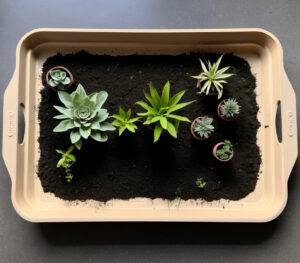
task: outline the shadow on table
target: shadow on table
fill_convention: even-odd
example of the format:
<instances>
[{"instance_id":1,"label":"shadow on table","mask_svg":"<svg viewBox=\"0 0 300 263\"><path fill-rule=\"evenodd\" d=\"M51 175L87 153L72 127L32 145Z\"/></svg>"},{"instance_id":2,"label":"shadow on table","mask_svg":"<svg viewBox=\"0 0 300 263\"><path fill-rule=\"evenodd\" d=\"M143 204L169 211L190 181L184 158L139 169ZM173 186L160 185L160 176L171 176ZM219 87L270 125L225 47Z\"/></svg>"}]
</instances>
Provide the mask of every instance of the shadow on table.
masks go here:
<instances>
[{"instance_id":1,"label":"shadow on table","mask_svg":"<svg viewBox=\"0 0 300 263\"><path fill-rule=\"evenodd\" d=\"M54 245L85 245L108 244L258 244L271 237L275 231L277 226L277 220L272 222L264 224L259 224L207 223L47 223L38 225L43 235L47 241Z\"/></svg>"}]
</instances>

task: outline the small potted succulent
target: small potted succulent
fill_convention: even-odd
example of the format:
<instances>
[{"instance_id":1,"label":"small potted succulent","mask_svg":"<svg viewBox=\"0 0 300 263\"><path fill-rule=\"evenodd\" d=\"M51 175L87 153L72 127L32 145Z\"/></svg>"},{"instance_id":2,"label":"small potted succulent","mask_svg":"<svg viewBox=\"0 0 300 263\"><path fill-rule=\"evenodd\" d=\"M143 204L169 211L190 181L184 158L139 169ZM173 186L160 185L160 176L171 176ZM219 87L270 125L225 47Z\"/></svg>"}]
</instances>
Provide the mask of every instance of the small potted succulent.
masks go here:
<instances>
[{"instance_id":1,"label":"small potted succulent","mask_svg":"<svg viewBox=\"0 0 300 263\"><path fill-rule=\"evenodd\" d=\"M135 133L135 131L137 128L136 124L134 123L136 122L141 118L139 117L131 118L131 109L129 109L126 113L120 106L119 109L119 115L115 114L111 116L115 119L111 124L119 128L119 135L120 137L125 130L129 130L130 132Z\"/></svg>"},{"instance_id":2,"label":"small potted succulent","mask_svg":"<svg viewBox=\"0 0 300 263\"><path fill-rule=\"evenodd\" d=\"M63 120L52 130L55 132L63 132L70 131L70 137L71 143L75 145L78 150L80 150L82 143L82 138L87 139L90 137L99 142L106 142L108 138L105 132L108 131L114 131L115 127L111 123L107 122L109 115L106 109L102 108L109 94L105 91L95 92L87 95L82 85L80 83L76 90L70 94L63 91L58 91L59 98L65 107L58 106L54 106L55 109L61 113L53 118Z\"/></svg>"},{"instance_id":3,"label":"small potted succulent","mask_svg":"<svg viewBox=\"0 0 300 263\"><path fill-rule=\"evenodd\" d=\"M186 117L174 114L174 112L187 106L195 101L191 101L182 103L178 103L181 99L185 92L184 90L176 94L170 99L170 82L168 81L165 85L162 92L161 96L160 96L152 83L149 83L150 93L144 92L145 97L151 105L143 101L139 101L135 103L139 105L147 111L137 115L145 119L143 123L146 127L154 131L154 142L158 141L162 133L168 133L175 138L177 138L177 134L180 121L189 122L191 121Z\"/></svg>"},{"instance_id":4,"label":"small potted succulent","mask_svg":"<svg viewBox=\"0 0 300 263\"><path fill-rule=\"evenodd\" d=\"M213 149L213 154L216 159L222 162L227 162L231 160L233 158L234 152L232 144L229 140L224 140L224 142L220 142L215 145Z\"/></svg>"},{"instance_id":5,"label":"small potted succulent","mask_svg":"<svg viewBox=\"0 0 300 263\"><path fill-rule=\"evenodd\" d=\"M199 94L205 93L207 95L218 95L218 99L222 98L223 90L223 84L228 82L225 79L230 77L235 74L228 73L224 73L231 67L229 66L219 69L219 68L223 56L222 54L216 62L212 64L209 60L207 64L208 67L205 66L204 62L200 59L199 58L202 69L202 71L199 75L195 76L191 76L199 81L197 81L197 86L200 90Z\"/></svg>"},{"instance_id":6,"label":"small potted succulent","mask_svg":"<svg viewBox=\"0 0 300 263\"><path fill-rule=\"evenodd\" d=\"M240 108L241 108L236 99L232 98L228 99L226 99L221 101L218 106L217 111L218 116L223 120L228 121L232 121L238 118L238 117L240 113Z\"/></svg>"},{"instance_id":7,"label":"small potted succulent","mask_svg":"<svg viewBox=\"0 0 300 263\"><path fill-rule=\"evenodd\" d=\"M61 66L57 66L52 68L47 72L46 77L47 84L55 91L62 91L66 90L70 87L71 87L74 82L74 79L72 73L66 68Z\"/></svg>"},{"instance_id":8,"label":"small potted succulent","mask_svg":"<svg viewBox=\"0 0 300 263\"><path fill-rule=\"evenodd\" d=\"M195 119L192 123L190 127L190 131L193 137L198 140L206 140L210 138L214 131L214 127L212 124L214 119L207 116L202 116L204 117L199 117Z\"/></svg>"}]
</instances>

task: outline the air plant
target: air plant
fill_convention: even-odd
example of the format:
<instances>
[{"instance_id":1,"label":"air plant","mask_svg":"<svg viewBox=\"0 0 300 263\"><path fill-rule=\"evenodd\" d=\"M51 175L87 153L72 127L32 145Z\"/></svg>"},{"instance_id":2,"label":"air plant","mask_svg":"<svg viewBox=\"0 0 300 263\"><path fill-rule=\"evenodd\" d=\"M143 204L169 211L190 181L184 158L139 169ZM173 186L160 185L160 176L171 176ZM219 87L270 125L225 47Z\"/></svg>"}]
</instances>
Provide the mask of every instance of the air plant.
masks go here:
<instances>
[{"instance_id":1,"label":"air plant","mask_svg":"<svg viewBox=\"0 0 300 263\"><path fill-rule=\"evenodd\" d=\"M235 74L228 73L224 73L231 67L229 66L219 69L219 68L223 55L221 55L216 62L212 64L209 60L207 64L207 68L204 63L200 58L200 63L203 71L197 76L192 76L193 78L198 79L197 87L200 87L201 88L199 93L197 94L201 94L205 92L207 96L211 91L217 91L219 100L222 96L223 92L223 84L228 82L225 79L230 77ZM200 86L201 82L205 83L203 84Z\"/></svg>"}]
</instances>

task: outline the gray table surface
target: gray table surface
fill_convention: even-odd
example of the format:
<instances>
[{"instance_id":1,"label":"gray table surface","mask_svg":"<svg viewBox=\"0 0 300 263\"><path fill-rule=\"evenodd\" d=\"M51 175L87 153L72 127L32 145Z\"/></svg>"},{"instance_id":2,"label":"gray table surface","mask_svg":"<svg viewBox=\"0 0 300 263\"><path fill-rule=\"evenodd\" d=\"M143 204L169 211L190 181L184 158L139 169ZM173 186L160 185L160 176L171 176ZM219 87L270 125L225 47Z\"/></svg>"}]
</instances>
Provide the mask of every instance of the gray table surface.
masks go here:
<instances>
[{"instance_id":1,"label":"gray table surface","mask_svg":"<svg viewBox=\"0 0 300 263\"><path fill-rule=\"evenodd\" d=\"M289 199L286 208L280 217L270 223L260 224L168 223L84 223L32 224L21 219L13 209L10 198L11 184L6 168L1 157L0 172L0 262L138 262L266 262L299 262L300 252L300 210L297 204L300 200L299 163L295 166L289 181ZM15 67L15 50L18 40L29 30L41 27L106 28L216 28L259 27L269 30L277 36L283 45L285 67L289 78L297 94L300 95L300 0L227 0L219 1L215 0L191 1L184 0L170 1L161 0L135 1L104 1L56 0L49 1L33 0L0 0L0 83L1 99ZM2 125L2 103L0 121ZM298 121L300 113L298 106Z\"/></svg>"}]
</instances>

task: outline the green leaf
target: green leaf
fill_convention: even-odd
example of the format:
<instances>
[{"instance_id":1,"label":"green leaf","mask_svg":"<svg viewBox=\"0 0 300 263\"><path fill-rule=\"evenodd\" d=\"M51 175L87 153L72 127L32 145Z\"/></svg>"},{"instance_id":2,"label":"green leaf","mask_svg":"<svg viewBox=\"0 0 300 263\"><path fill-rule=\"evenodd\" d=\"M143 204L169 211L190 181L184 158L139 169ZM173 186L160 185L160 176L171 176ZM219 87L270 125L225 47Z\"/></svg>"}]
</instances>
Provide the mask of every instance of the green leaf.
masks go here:
<instances>
[{"instance_id":1,"label":"green leaf","mask_svg":"<svg viewBox=\"0 0 300 263\"><path fill-rule=\"evenodd\" d=\"M105 91L100 91L97 96L96 105L95 110L97 111L102 107L106 100L108 96L108 93Z\"/></svg>"},{"instance_id":2,"label":"green leaf","mask_svg":"<svg viewBox=\"0 0 300 263\"><path fill-rule=\"evenodd\" d=\"M119 126L124 125L122 124L124 123L119 120L114 120L112 123L112 125L119 127ZM93 127L92 126L92 128L93 128Z\"/></svg>"},{"instance_id":3,"label":"green leaf","mask_svg":"<svg viewBox=\"0 0 300 263\"><path fill-rule=\"evenodd\" d=\"M73 144L74 144L79 141L81 137L80 133L78 129L73 129L70 134L70 139L72 143Z\"/></svg>"},{"instance_id":4,"label":"green leaf","mask_svg":"<svg viewBox=\"0 0 300 263\"><path fill-rule=\"evenodd\" d=\"M175 119L173 123L174 123L174 126L176 130L176 134L178 131L178 130L180 122L179 120Z\"/></svg>"},{"instance_id":5,"label":"green leaf","mask_svg":"<svg viewBox=\"0 0 300 263\"><path fill-rule=\"evenodd\" d=\"M135 133L134 125L133 127L132 124L126 124L126 128L133 133Z\"/></svg>"},{"instance_id":6,"label":"green leaf","mask_svg":"<svg viewBox=\"0 0 300 263\"><path fill-rule=\"evenodd\" d=\"M96 130L100 130L100 123L98 122L94 122L91 127L91 129Z\"/></svg>"},{"instance_id":7,"label":"green leaf","mask_svg":"<svg viewBox=\"0 0 300 263\"><path fill-rule=\"evenodd\" d=\"M168 122L166 118L164 117L160 117L159 120L160 118L160 123L162 128L165 129L167 129L167 124Z\"/></svg>"},{"instance_id":8,"label":"green leaf","mask_svg":"<svg viewBox=\"0 0 300 263\"><path fill-rule=\"evenodd\" d=\"M58 94L59 98L64 105L68 108L73 108L73 106L72 97L66 92L62 91L58 91Z\"/></svg>"},{"instance_id":9,"label":"green leaf","mask_svg":"<svg viewBox=\"0 0 300 263\"><path fill-rule=\"evenodd\" d=\"M73 114L71 109L69 109L59 106L54 105L53 107L61 113L67 116L68 118L73 119Z\"/></svg>"},{"instance_id":10,"label":"green leaf","mask_svg":"<svg viewBox=\"0 0 300 263\"><path fill-rule=\"evenodd\" d=\"M170 114L166 116L169 118L176 119L180 121L188 122L192 122L186 117L185 117L177 115Z\"/></svg>"},{"instance_id":11,"label":"green leaf","mask_svg":"<svg viewBox=\"0 0 300 263\"><path fill-rule=\"evenodd\" d=\"M215 72L218 68L224 55L221 55L218 59L215 65L215 69L214 74Z\"/></svg>"},{"instance_id":12,"label":"green leaf","mask_svg":"<svg viewBox=\"0 0 300 263\"><path fill-rule=\"evenodd\" d=\"M68 77L66 77L61 83L64 85L69 85L71 83L71 79Z\"/></svg>"},{"instance_id":13,"label":"green leaf","mask_svg":"<svg viewBox=\"0 0 300 263\"><path fill-rule=\"evenodd\" d=\"M108 138L107 135L104 134L98 131L93 130L91 133L91 137L95 140L101 142L106 142Z\"/></svg>"},{"instance_id":14,"label":"green leaf","mask_svg":"<svg viewBox=\"0 0 300 263\"><path fill-rule=\"evenodd\" d=\"M160 103L160 97L152 82L151 82L147 85L149 85L150 91L151 96L155 101ZM160 106L159 104L159 106L158 109Z\"/></svg>"},{"instance_id":15,"label":"green leaf","mask_svg":"<svg viewBox=\"0 0 300 263\"><path fill-rule=\"evenodd\" d=\"M87 95L84 88L81 84L78 84L77 88L75 92L81 96L79 97L83 97L83 98L87 97Z\"/></svg>"},{"instance_id":16,"label":"green leaf","mask_svg":"<svg viewBox=\"0 0 300 263\"><path fill-rule=\"evenodd\" d=\"M66 153L67 154L69 154L74 150L74 146L72 144L68 149Z\"/></svg>"},{"instance_id":17,"label":"green leaf","mask_svg":"<svg viewBox=\"0 0 300 263\"><path fill-rule=\"evenodd\" d=\"M52 118L56 119L68 119L69 117L65 115L61 114L63 115L57 115Z\"/></svg>"},{"instance_id":18,"label":"green leaf","mask_svg":"<svg viewBox=\"0 0 300 263\"><path fill-rule=\"evenodd\" d=\"M82 146L82 141L80 140L78 141L74 144L77 149L80 150Z\"/></svg>"},{"instance_id":19,"label":"green leaf","mask_svg":"<svg viewBox=\"0 0 300 263\"><path fill-rule=\"evenodd\" d=\"M59 168L63 163L65 159L66 158L61 158L58 162L56 167Z\"/></svg>"},{"instance_id":20,"label":"green leaf","mask_svg":"<svg viewBox=\"0 0 300 263\"><path fill-rule=\"evenodd\" d=\"M166 112L169 113L170 113L185 107L189 105L194 102L195 102L195 100L193 101L187 102L174 105L175 106L170 107L168 111Z\"/></svg>"},{"instance_id":21,"label":"green leaf","mask_svg":"<svg viewBox=\"0 0 300 263\"><path fill-rule=\"evenodd\" d=\"M175 138L177 138L177 132L175 126L169 121L168 120L167 126L167 130L170 134L172 136Z\"/></svg>"},{"instance_id":22,"label":"green leaf","mask_svg":"<svg viewBox=\"0 0 300 263\"><path fill-rule=\"evenodd\" d=\"M130 123L133 123L139 120L141 118L139 117L134 117L136 118L132 118L126 122Z\"/></svg>"},{"instance_id":23,"label":"green leaf","mask_svg":"<svg viewBox=\"0 0 300 263\"><path fill-rule=\"evenodd\" d=\"M147 92L143 91L144 93L145 98L147 99L154 109L155 108L157 111L160 106L160 102L151 97Z\"/></svg>"},{"instance_id":24,"label":"green leaf","mask_svg":"<svg viewBox=\"0 0 300 263\"><path fill-rule=\"evenodd\" d=\"M185 93L186 91L184 90L176 94L170 99L169 106L172 106L178 103L182 97Z\"/></svg>"},{"instance_id":25,"label":"green leaf","mask_svg":"<svg viewBox=\"0 0 300 263\"><path fill-rule=\"evenodd\" d=\"M160 116L154 116L156 117L147 118L147 120L142 124L147 124L156 123L154 122L160 121Z\"/></svg>"},{"instance_id":26,"label":"green leaf","mask_svg":"<svg viewBox=\"0 0 300 263\"><path fill-rule=\"evenodd\" d=\"M76 158L73 154L69 154L67 155L68 159L69 159L73 162L77 161L76 160Z\"/></svg>"},{"instance_id":27,"label":"green leaf","mask_svg":"<svg viewBox=\"0 0 300 263\"><path fill-rule=\"evenodd\" d=\"M170 82L168 81L165 85L163 89L161 99L160 104L162 107L167 106L168 106L169 101L170 87Z\"/></svg>"},{"instance_id":28,"label":"green leaf","mask_svg":"<svg viewBox=\"0 0 300 263\"><path fill-rule=\"evenodd\" d=\"M131 110L130 108L127 112L126 117L127 120L129 120L131 115Z\"/></svg>"},{"instance_id":29,"label":"green leaf","mask_svg":"<svg viewBox=\"0 0 300 263\"><path fill-rule=\"evenodd\" d=\"M91 129L89 128L87 128L83 126L82 125L79 129L80 133L81 136L86 139L90 136L91 132Z\"/></svg>"},{"instance_id":30,"label":"green leaf","mask_svg":"<svg viewBox=\"0 0 300 263\"><path fill-rule=\"evenodd\" d=\"M73 122L73 120L71 120L67 119L69 120L64 120L59 123L54 129L53 131L56 132L64 132L70 129L76 128L75 127L75 126Z\"/></svg>"},{"instance_id":31,"label":"green leaf","mask_svg":"<svg viewBox=\"0 0 300 263\"><path fill-rule=\"evenodd\" d=\"M148 111L152 114L156 114L156 111L152 108L145 102L141 101L139 101L135 103L139 105Z\"/></svg>"},{"instance_id":32,"label":"green leaf","mask_svg":"<svg viewBox=\"0 0 300 263\"><path fill-rule=\"evenodd\" d=\"M56 81L51 78L48 82L48 86L49 85L52 87L56 87L58 84Z\"/></svg>"},{"instance_id":33,"label":"green leaf","mask_svg":"<svg viewBox=\"0 0 300 263\"><path fill-rule=\"evenodd\" d=\"M126 126L124 125L122 126L120 126L119 131L119 136L123 133L126 128Z\"/></svg>"},{"instance_id":34,"label":"green leaf","mask_svg":"<svg viewBox=\"0 0 300 263\"><path fill-rule=\"evenodd\" d=\"M109 115L106 110L102 109L98 111L95 120L94 118L94 122L101 122L107 119Z\"/></svg>"},{"instance_id":35,"label":"green leaf","mask_svg":"<svg viewBox=\"0 0 300 263\"><path fill-rule=\"evenodd\" d=\"M122 121L120 122L124 122L124 119L119 115L114 114L114 115L111 116L117 120Z\"/></svg>"},{"instance_id":36,"label":"green leaf","mask_svg":"<svg viewBox=\"0 0 300 263\"><path fill-rule=\"evenodd\" d=\"M111 123L105 122L104 123L100 123L100 130L103 131L114 131L116 129Z\"/></svg>"},{"instance_id":37,"label":"green leaf","mask_svg":"<svg viewBox=\"0 0 300 263\"><path fill-rule=\"evenodd\" d=\"M203 71L206 72L208 71L204 63L200 58L199 60Z\"/></svg>"},{"instance_id":38,"label":"green leaf","mask_svg":"<svg viewBox=\"0 0 300 263\"><path fill-rule=\"evenodd\" d=\"M56 152L60 154L64 154L64 151L57 149L56 148Z\"/></svg>"},{"instance_id":39,"label":"green leaf","mask_svg":"<svg viewBox=\"0 0 300 263\"><path fill-rule=\"evenodd\" d=\"M126 114L124 110L120 107L119 108L120 117L122 118L123 121L126 117Z\"/></svg>"},{"instance_id":40,"label":"green leaf","mask_svg":"<svg viewBox=\"0 0 300 263\"><path fill-rule=\"evenodd\" d=\"M158 141L160 137L162 132L162 128L160 124L161 123L156 123L156 125L154 129L154 142Z\"/></svg>"}]
</instances>

